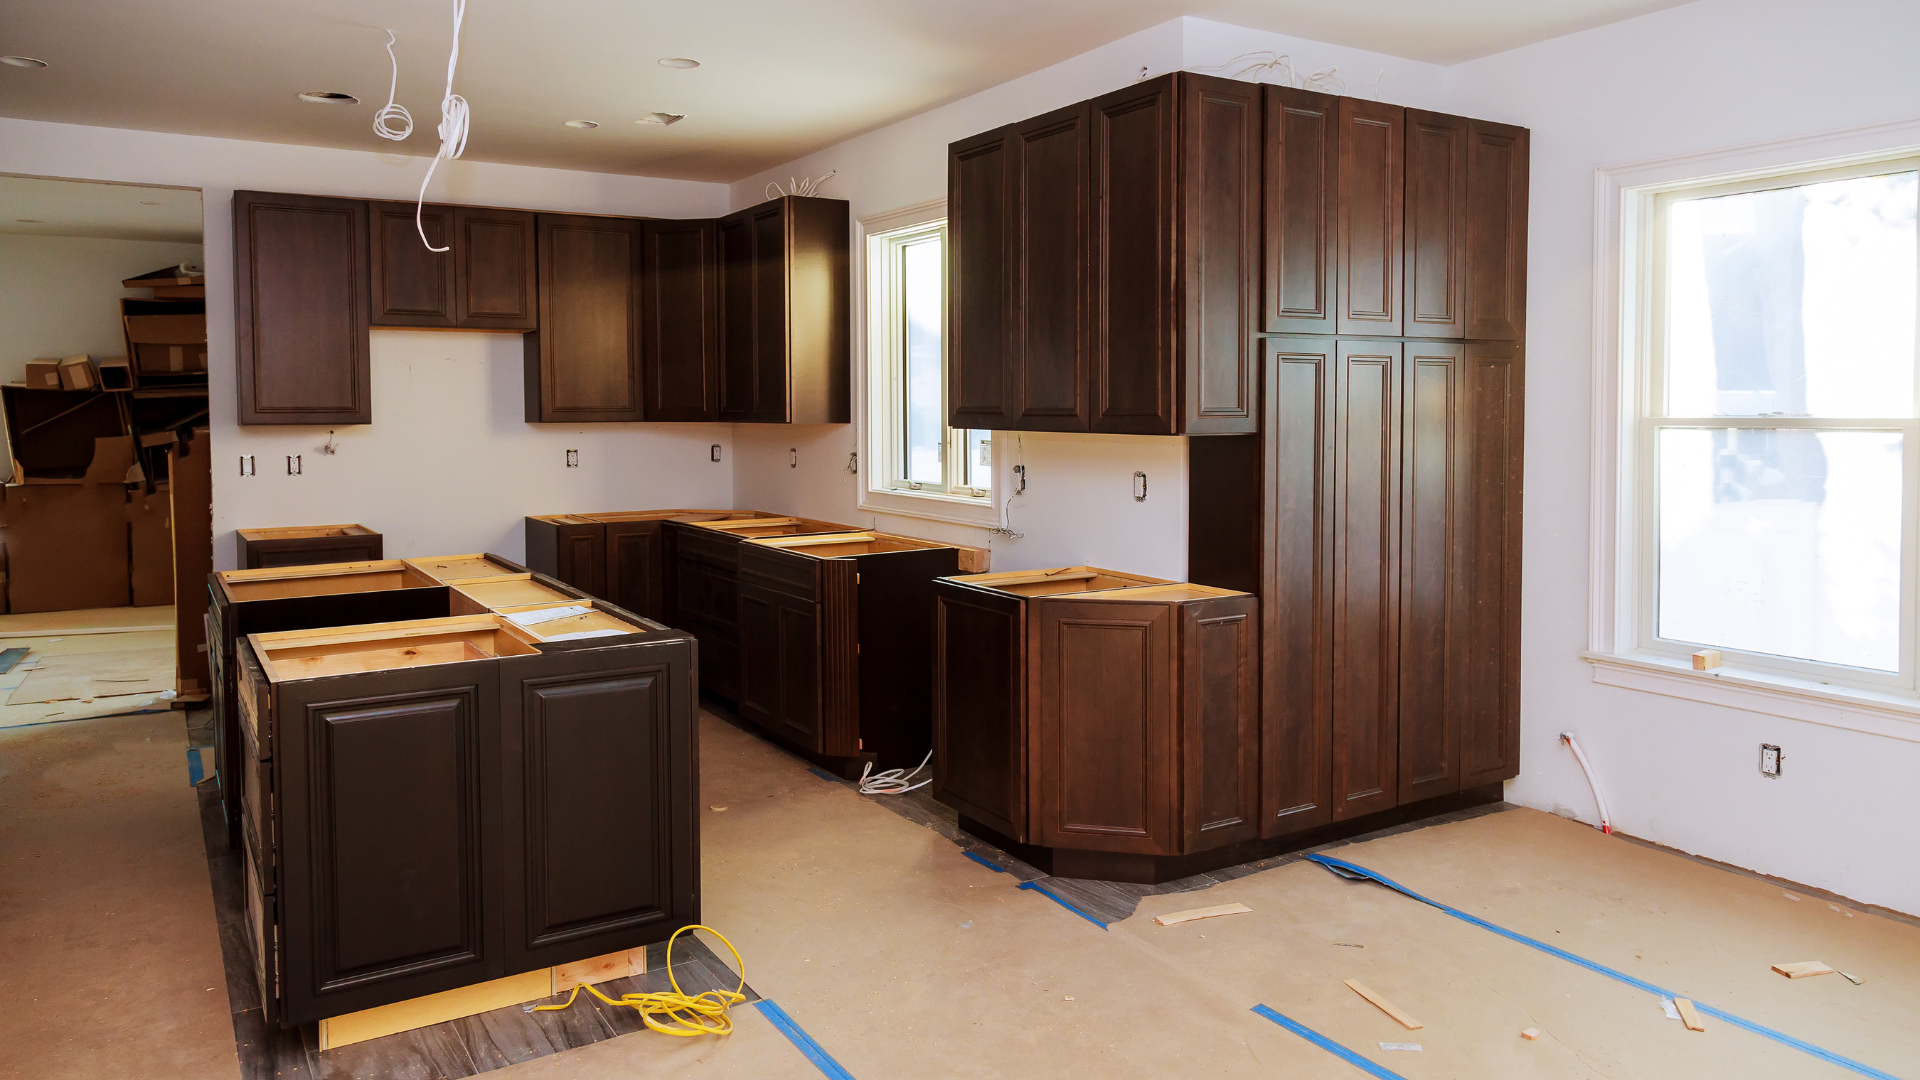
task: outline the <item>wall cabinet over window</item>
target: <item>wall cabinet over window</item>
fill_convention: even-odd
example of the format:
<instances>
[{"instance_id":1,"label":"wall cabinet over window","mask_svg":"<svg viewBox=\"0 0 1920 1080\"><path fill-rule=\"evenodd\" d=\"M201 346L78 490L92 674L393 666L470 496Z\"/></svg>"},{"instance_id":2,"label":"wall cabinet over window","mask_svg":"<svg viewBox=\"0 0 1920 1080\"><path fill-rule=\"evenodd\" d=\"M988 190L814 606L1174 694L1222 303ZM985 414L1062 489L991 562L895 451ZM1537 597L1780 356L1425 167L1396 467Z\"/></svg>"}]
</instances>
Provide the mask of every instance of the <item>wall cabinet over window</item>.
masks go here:
<instances>
[{"instance_id":1,"label":"wall cabinet over window","mask_svg":"<svg viewBox=\"0 0 1920 1080\"><path fill-rule=\"evenodd\" d=\"M1258 85L1178 72L953 144L949 149L952 309L948 409L951 427L1154 434L1245 432L1256 428L1254 335L1260 230L1261 100Z\"/></svg>"},{"instance_id":2,"label":"wall cabinet over window","mask_svg":"<svg viewBox=\"0 0 1920 1080\"><path fill-rule=\"evenodd\" d=\"M734 422L819 424L850 422L848 251L849 233L848 205L845 201L787 196L719 219L720 420Z\"/></svg>"}]
</instances>

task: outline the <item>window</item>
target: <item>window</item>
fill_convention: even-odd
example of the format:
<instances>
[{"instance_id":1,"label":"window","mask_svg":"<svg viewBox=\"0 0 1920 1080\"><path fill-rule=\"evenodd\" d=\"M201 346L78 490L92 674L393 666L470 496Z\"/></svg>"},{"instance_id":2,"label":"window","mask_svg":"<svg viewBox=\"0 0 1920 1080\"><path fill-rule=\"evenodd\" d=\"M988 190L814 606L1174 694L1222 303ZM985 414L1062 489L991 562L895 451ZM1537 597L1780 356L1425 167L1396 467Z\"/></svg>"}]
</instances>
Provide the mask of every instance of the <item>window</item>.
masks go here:
<instances>
[{"instance_id":1,"label":"window","mask_svg":"<svg viewBox=\"0 0 1920 1080\"><path fill-rule=\"evenodd\" d=\"M1623 430L1632 481L1632 612L1638 649L1677 656L1712 647L1737 667L1859 688L1914 692L1916 688L1916 494L1920 487L1920 411L1916 402L1916 326L1920 324L1920 241L1916 237L1920 160L1908 159L1646 191L1641 197L1635 301L1638 371L1629 383L1632 430Z\"/></svg>"},{"instance_id":2,"label":"window","mask_svg":"<svg viewBox=\"0 0 1920 1080\"><path fill-rule=\"evenodd\" d=\"M947 295L946 223L943 203L865 221L865 284L867 308L868 461L872 462L861 505L871 508L991 525L993 475L992 432L949 428L946 423Z\"/></svg>"}]
</instances>

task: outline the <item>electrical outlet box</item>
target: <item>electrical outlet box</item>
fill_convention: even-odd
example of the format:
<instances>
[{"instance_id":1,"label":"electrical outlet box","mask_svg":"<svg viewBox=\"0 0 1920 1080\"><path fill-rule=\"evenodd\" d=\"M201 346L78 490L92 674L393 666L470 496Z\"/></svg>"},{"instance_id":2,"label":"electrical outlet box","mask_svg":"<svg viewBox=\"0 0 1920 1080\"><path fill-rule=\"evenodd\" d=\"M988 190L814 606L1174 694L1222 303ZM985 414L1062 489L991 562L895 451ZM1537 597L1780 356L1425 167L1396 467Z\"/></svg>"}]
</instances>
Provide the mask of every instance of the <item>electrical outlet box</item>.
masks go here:
<instances>
[{"instance_id":1,"label":"electrical outlet box","mask_svg":"<svg viewBox=\"0 0 1920 1080\"><path fill-rule=\"evenodd\" d=\"M575 468L579 467L579 451L576 449L566 449L565 463L567 468Z\"/></svg>"},{"instance_id":2,"label":"electrical outlet box","mask_svg":"<svg viewBox=\"0 0 1920 1080\"><path fill-rule=\"evenodd\" d=\"M1772 744L1761 744L1760 751L1760 774L1770 779L1779 779L1782 774L1783 753L1780 746Z\"/></svg>"},{"instance_id":3,"label":"electrical outlet box","mask_svg":"<svg viewBox=\"0 0 1920 1080\"><path fill-rule=\"evenodd\" d=\"M287 455L286 459L287 475L292 476L302 475L302 460L300 455Z\"/></svg>"},{"instance_id":4,"label":"electrical outlet box","mask_svg":"<svg viewBox=\"0 0 1920 1080\"><path fill-rule=\"evenodd\" d=\"M239 475L244 476L249 476L256 475L255 460L254 455L241 455L239 458Z\"/></svg>"},{"instance_id":5,"label":"electrical outlet box","mask_svg":"<svg viewBox=\"0 0 1920 1080\"><path fill-rule=\"evenodd\" d=\"M712 444L710 448L710 460L717 463L722 460L722 448L721 444Z\"/></svg>"}]
</instances>

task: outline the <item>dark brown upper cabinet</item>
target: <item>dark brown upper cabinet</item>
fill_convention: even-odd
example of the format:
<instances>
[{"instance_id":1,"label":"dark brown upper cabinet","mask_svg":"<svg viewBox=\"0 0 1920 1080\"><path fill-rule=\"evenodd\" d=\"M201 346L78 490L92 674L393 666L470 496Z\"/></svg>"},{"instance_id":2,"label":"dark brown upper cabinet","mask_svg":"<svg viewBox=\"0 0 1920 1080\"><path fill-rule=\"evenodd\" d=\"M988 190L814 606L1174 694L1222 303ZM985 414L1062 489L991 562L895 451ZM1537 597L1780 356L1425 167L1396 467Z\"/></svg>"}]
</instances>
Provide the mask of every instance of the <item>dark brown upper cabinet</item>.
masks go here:
<instances>
[{"instance_id":1,"label":"dark brown upper cabinet","mask_svg":"<svg viewBox=\"0 0 1920 1080\"><path fill-rule=\"evenodd\" d=\"M367 203L357 200L239 191L233 197L235 260L235 309L240 424L362 424L371 422Z\"/></svg>"},{"instance_id":2,"label":"dark brown upper cabinet","mask_svg":"<svg viewBox=\"0 0 1920 1080\"><path fill-rule=\"evenodd\" d=\"M1403 230L1405 123L1403 108L1343 96L1338 99L1338 166L1337 263L1339 276L1337 330L1342 335L1399 336L1402 326Z\"/></svg>"},{"instance_id":3,"label":"dark brown upper cabinet","mask_svg":"<svg viewBox=\"0 0 1920 1080\"><path fill-rule=\"evenodd\" d=\"M429 327L492 330L529 330L536 326L534 213L461 206L429 205L418 209L413 203L370 202L372 324L380 326ZM449 250L434 252L422 240L422 232L431 245Z\"/></svg>"},{"instance_id":4,"label":"dark brown upper cabinet","mask_svg":"<svg viewBox=\"0 0 1920 1080\"><path fill-rule=\"evenodd\" d=\"M1464 306L1467 253L1465 212L1468 138L1468 122L1462 118L1410 109L1406 111L1404 205L1404 336L1411 338L1461 339L1465 328Z\"/></svg>"},{"instance_id":5,"label":"dark brown upper cabinet","mask_svg":"<svg viewBox=\"0 0 1920 1080\"><path fill-rule=\"evenodd\" d=\"M537 327L536 242L536 216L533 212L462 206L455 207L452 252L456 269L456 326L474 329L529 330Z\"/></svg>"},{"instance_id":6,"label":"dark brown upper cabinet","mask_svg":"<svg viewBox=\"0 0 1920 1080\"><path fill-rule=\"evenodd\" d=\"M645 384L645 417L651 421L716 421L719 415L718 230L713 220L648 220L642 226L642 361Z\"/></svg>"},{"instance_id":7,"label":"dark brown upper cabinet","mask_svg":"<svg viewBox=\"0 0 1920 1080\"><path fill-rule=\"evenodd\" d=\"M786 196L729 215L718 222L720 270L719 304L720 362L719 420L730 422L793 423L847 423L851 421L848 276L849 220L846 201Z\"/></svg>"},{"instance_id":8,"label":"dark brown upper cabinet","mask_svg":"<svg viewBox=\"0 0 1920 1080\"><path fill-rule=\"evenodd\" d=\"M1265 89L1265 244L1263 329L1269 333L1329 335L1336 331L1338 192L1338 97L1294 88L1268 85Z\"/></svg>"},{"instance_id":9,"label":"dark brown upper cabinet","mask_svg":"<svg viewBox=\"0 0 1920 1080\"><path fill-rule=\"evenodd\" d=\"M528 422L614 422L644 420L641 350L641 222L636 219L542 214L537 216L539 329L525 335L525 417Z\"/></svg>"},{"instance_id":10,"label":"dark brown upper cabinet","mask_svg":"<svg viewBox=\"0 0 1920 1080\"><path fill-rule=\"evenodd\" d=\"M1177 72L951 145L949 152L951 267L950 422L956 426L1167 435L1253 431L1257 422L1255 353L1263 105L1258 86Z\"/></svg>"},{"instance_id":11,"label":"dark brown upper cabinet","mask_svg":"<svg viewBox=\"0 0 1920 1080\"><path fill-rule=\"evenodd\" d=\"M1529 177L1529 132L1522 128L1475 120L1468 123L1466 162L1466 246L1468 253L1465 308L1466 337L1475 340L1520 342L1524 338Z\"/></svg>"}]
</instances>

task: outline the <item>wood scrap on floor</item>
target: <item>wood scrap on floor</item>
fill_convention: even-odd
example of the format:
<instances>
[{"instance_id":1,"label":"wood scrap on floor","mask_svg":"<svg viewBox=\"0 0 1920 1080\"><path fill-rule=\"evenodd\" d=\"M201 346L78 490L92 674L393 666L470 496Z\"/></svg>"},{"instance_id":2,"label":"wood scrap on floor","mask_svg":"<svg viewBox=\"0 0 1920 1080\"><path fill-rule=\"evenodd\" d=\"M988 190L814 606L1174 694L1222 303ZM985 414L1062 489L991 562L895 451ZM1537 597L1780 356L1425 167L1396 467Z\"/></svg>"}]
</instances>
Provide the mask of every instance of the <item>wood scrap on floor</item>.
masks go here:
<instances>
[{"instance_id":1,"label":"wood scrap on floor","mask_svg":"<svg viewBox=\"0 0 1920 1080\"><path fill-rule=\"evenodd\" d=\"M1185 910L1154 917L1153 921L1160 926L1171 926L1183 923L1238 913L1250 913L1252 909L1241 903L1226 904Z\"/></svg>"},{"instance_id":2,"label":"wood scrap on floor","mask_svg":"<svg viewBox=\"0 0 1920 1080\"><path fill-rule=\"evenodd\" d=\"M1418 1030L1423 1028L1423 1024L1407 1015L1377 993L1356 980L1347 978L1344 983L1362 997L1377 1007L1409 1030Z\"/></svg>"},{"instance_id":3,"label":"wood scrap on floor","mask_svg":"<svg viewBox=\"0 0 1920 1080\"><path fill-rule=\"evenodd\" d=\"M1541 1037L1542 1033L1538 1028L1529 1028L1522 1031L1520 1034L1522 1038L1528 1041L1536 1041Z\"/></svg>"},{"instance_id":4,"label":"wood scrap on floor","mask_svg":"<svg viewBox=\"0 0 1920 1080\"><path fill-rule=\"evenodd\" d=\"M1674 998L1674 1004L1682 1022L1691 1031L1704 1031L1705 1027L1694 1004L1690 999L1682 998Z\"/></svg>"},{"instance_id":5,"label":"wood scrap on floor","mask_svg":"<svg viewBox=\"0 0 1920 1080\"><path fill-rule=\"evenodd\" d=\"M1790 979L1794 979L1834 973L1835 969L1821 962L1815 961L1808 961L1773 965L1772 970Z\"/></svg>"},{"instance_id":6,"label":"wood scrap on floor","mask_svg":"<svg viewBox=\"0 0 1920 1080\"><path fill-rule=\"evenodd\" d=\"M89 700L107 697L157 693L172 688L173 650L165 647L119 651L103 651L47 657L8 697L7 705L38 704L72 700Z\"/></svg>"}]
</instances>

